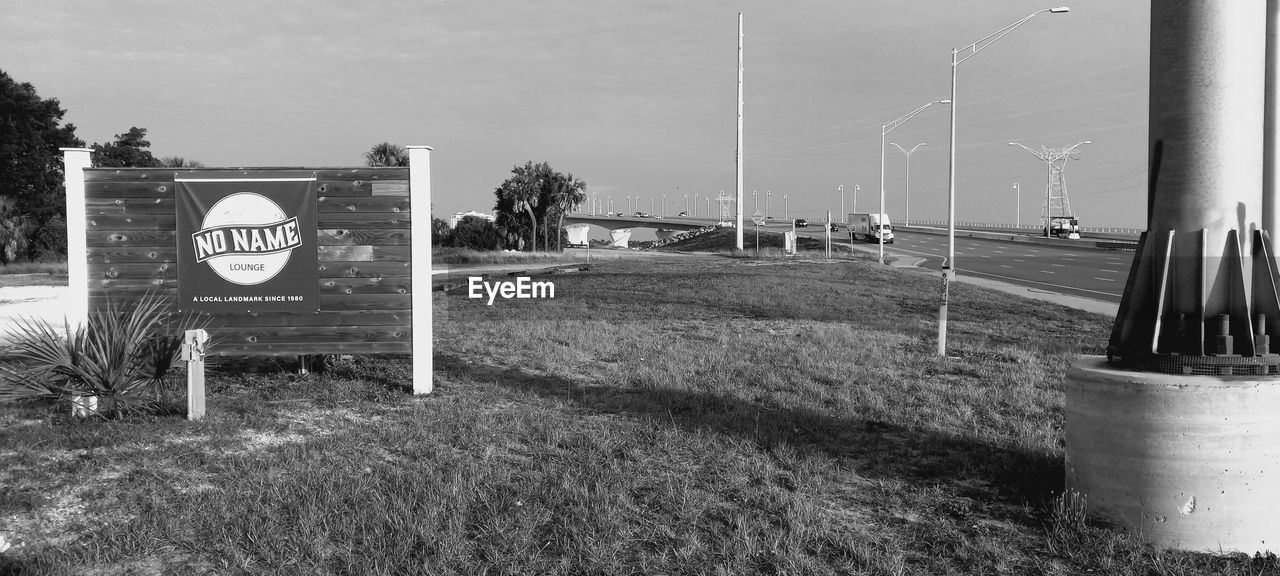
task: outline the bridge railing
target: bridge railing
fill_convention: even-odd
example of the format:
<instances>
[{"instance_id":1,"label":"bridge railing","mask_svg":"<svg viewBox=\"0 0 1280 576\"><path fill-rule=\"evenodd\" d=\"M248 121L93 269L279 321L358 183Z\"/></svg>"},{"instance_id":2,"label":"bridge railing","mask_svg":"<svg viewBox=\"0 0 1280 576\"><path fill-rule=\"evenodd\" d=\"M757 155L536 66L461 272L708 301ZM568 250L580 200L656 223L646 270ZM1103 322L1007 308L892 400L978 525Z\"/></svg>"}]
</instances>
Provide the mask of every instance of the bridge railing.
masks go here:
<instances>
[{"instance_id":1,"label":"bridge railing","mask_svg":"<svg viewBox=\"0 0 1280 576\"><path fill-rule=\"evenodd\" d=\"M1038 231L1043 230L1043 226L1039 224L1031 225L1019 225L956 221L955 226L970 229L993 229ZM1119 234L1140 235L1145 229L1118 227L1088 227L1082 226L1081 231L1087 233ZM936 220L917 220L913 219L910 225L935 226L946 227L949 222Z\"/></svg>"}]
</instances>

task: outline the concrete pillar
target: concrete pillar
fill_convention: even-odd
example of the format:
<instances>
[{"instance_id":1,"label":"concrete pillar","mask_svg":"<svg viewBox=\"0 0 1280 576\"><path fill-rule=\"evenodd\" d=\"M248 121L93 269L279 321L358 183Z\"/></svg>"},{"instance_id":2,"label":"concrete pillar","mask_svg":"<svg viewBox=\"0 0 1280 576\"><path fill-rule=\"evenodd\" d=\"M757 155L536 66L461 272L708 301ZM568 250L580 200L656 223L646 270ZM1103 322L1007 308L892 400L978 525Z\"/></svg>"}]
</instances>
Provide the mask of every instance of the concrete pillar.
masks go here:
<instances>
[{"instance_id":1,"label":"concrete pillar","mask_svg":"<svg viewBox=\"0 0 1280 576\"><path fill-rule=\"evenodd\" d=\"M565 227L570 245L586 245L589 241L589 234L590 226L587 224L574 224Z\"/></svg>"},{"instance_id":2,"label":"concrete pillar","mask_svg":"<svg viewBox=\"0 0 1280 576\"><path fill-rule=\"evenodd\" d=\"M1269 309L1250 310L1255 272L1253 264L1254 234L1263 226L1263 140L1266 43L1266 0L1219 2L1210 0L1158 1L1151 6L1148 233L1127 303L1123 303L1111 344L1112 353L1131 359L1154 354L1204 355L1215 352L1213 342L1216 336L1231 336L1239 349L1252 351L1253 323L1259 313L1268 314L1268 334L1280 329L1280 315ZM1228 334L1219 333L1221 316L1229 316Z\"/></svg>"},{"instance_id":3,"label":"concrete pillar","mask_svg":"<svg viewBox=\"0 0 1280 576\"><path fill-rule=\"evenodd\" d=\"M623 248L628 248L629 239L631 234L631 229L627 228L615 229L610 231L611 239L614 247Z\"/></svg>"},{"instance_id":4,"label":"concrete pillar","mask_svg":"<svg viewBox=\"0 0 1280 576\"><path fill-rule=\"evenodd\" d=\"M1280 422L1280 359L1267 337L1280 331L1280 310L1276 282L1280 275L1260 233L1274 206L1264 199L1264 127L1269 0L1154 0L1151 9L1148 232L1144 235L1112 332L1107 359L1085 358L1072 366L1065 379L1066 488L1083 494L1090 517L1134 532L1158 546L1206 552L1275 552L1280 549Z\"/></svg>"},{"instance_id":5,"label":"concrete pillar","mask_svg":"<svg viewBox=\"0 0 1280 576\"><path fill-rule=\"evenodd\" d=\"M91 167L91 148L61 148L64 154L64 186L65 190L68 269L68 289L65 316L72 329L86 322L88 311L87 226L85 195L85 180L84 169Z\"/></svg>"},{"instance_id":6,"label":"concrete pillar","mask_svg":"<svg viewBox=\"0 0 1280 576\"><path fill-rule=\"evenodd\" d=\"M1280 52L1280 0L1267 0L1264 130L1264 161L1262 212L1262 226L1269 236L1269 253L1275 255L1279 244L1280 226L1280 116Z\"/></svg>"},{"instance_id":7,"label":"concrete pillar","mask_svg":"<svg viewBox=\"0 0 1280 576\"><path fill-rule=\"evenodd\" d=\"M409 153L411 211L415 212L411 222L411 245L412 363L413 394L429 394L433 388L433 353L431 267L431 177L430 154L433 149L429 146L406 146Z\"/></svg>"},{"instance_id":8,"label":"concrete pillar","mask_svg":"<svg viewBox=\"0 0 1280 576\"><path fill-rule=\"evenodd\" d=\"M1149 132L1150 163L1152 167L1150 229L1158 243L1169 229L1174 231L1175 273L1166 315L1182 314L1208 322L1227 310L1228 288L1220 285L1229 231L1236 230L1238 242L1247 244L1262 222L1262 159L1266 42L1265 0L1235 0L1228 2L1209 0L1177 1L1158 0L1152 3ZM1243 255L1245 277L1251 270L1248 253ZM1234 327L1242 334L1249 333L1245 325ZM1193 272L1203 266L1203 280ZM1235 324L1246 324L1247 312ZM1250 285L1242 286L1247 300Z\"/></svg>"}]
</instances>

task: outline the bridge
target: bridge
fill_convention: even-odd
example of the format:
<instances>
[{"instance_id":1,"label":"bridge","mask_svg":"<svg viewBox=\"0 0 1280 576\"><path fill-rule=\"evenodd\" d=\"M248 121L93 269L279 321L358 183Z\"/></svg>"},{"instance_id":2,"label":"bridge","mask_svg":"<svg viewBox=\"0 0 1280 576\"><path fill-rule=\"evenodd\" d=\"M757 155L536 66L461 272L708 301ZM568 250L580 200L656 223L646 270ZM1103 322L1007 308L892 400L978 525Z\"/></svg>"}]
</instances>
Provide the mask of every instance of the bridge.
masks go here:
<instances>
[{"instance_id":1,"label":"bridge","mask_svg":"<svg viewBox=\"0 0 1280 576\"><path fill-rule=\"evenodd\" d=\"M626 248L633 228L653 228L657 230L657 237L661 240L680 232L699 229L718 225L720 221L716 218L676 217L647 217L616 215L566 214L564 220L571 244L585 243L588 225L594 225L609 229L614 246Z\"/></svg>"}]
</instances>

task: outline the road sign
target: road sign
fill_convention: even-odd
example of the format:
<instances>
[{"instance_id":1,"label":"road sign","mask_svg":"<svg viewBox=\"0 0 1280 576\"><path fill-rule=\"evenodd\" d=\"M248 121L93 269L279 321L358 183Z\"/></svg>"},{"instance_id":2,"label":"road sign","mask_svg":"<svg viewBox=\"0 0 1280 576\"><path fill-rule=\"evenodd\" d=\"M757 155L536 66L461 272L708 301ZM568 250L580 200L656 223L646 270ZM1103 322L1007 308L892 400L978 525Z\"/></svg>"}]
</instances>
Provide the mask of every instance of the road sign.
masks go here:
<instances>
[{"instance_id":1,"label":"road sign","mask_svg":"<svg viewBox=\"0 0 1280 576\"><path fill-rule=\"evenodd\" d=\"M764 223L765 219L761 211L757 209L756 211L752 213L751 217L755 225L759 226Z\"/></svg>"}]
</instances>

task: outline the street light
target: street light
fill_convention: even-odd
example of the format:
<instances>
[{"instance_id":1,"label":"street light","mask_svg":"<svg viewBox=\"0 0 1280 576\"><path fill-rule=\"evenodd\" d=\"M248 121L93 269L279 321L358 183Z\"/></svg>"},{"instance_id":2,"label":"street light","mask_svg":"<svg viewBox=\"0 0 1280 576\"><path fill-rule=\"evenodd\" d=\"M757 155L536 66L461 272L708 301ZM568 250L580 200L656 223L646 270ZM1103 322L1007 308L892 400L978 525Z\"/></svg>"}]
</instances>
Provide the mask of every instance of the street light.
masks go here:
<instances>
[{"instance_id":1,"label":"street light","mask_svg":"<svg viewBox=\"0 0 1280 576\"><path fill-rule=\"evenodd\" d=\"M906 159L904 172L905 176L904 187L904 211L903 226L909 226L909 166L910 156L920 147L927 144L923 143L918 144L910 150L905 150L899 145L895 143L890 143L905 155Z\"/></svg>"},{"instance_id":2,"label":"street light","mask_svg":"<svg viewBox=\"0 0 1280 576\"><path fill-rule=\"evenodd\" d=\"M951 101L949 148L948 222L948 257L943 268L943 285L939 316L938 355L946 357L946 331L949 294L949 284L955 274L954 255L956 129L956 92L957 68L960 63L970 58L1027 21L1044 12L1057 13L1065 13L1070 10L1067 6L1038 10L1037 11L966 46L952 51L951 76ZM962 58L958 57L961 50L969 50L968 54Z\"/></svg>"},{"instance_id":3,"label":"street light","mask_svg":"<svg viewBox=\"0 0 1280 576\"><path fill-rule=\"evenodd\" d=\"M842 184L837 186L840 194L841 201L841 205L840 218L844 223L847 216L845 214L844 195L844 191Z\"/></svg>"},{"instance_id":4,"label":"street light","mask_svg":"<svg viewBox=\"0 0 1280 576\"><path fill-rule=\"evenodd\" d=\"M697 193L694 193L693 201L692 205L693 211L693 216L697 218L696 206L698 195Z\"/></svg>"},{"instance_id":5,"label":"street light","mask_svg":"<svg viewBox=\"0 0 1280 576\"><path fill-rule=\"evenodd\" d=\"M1047 163L1046 194L1044 232L1044 238L1050 237L1051 209L1051 193L1053 177L1054 165L1058 160L1064 160L1063 168L1059 170L1065 172L1065 159L1071 155L1077 147L1086 144L1091 144L1092 140L1086 140L1063 149L1053 149L1045 147L1040 153L1026 146L1016 142L1009 142L1008 146L1019 146Z\"/></svg>"},{"instance_id":6,"label":"street light","mask_svg":"<svg viewBox=\"0 0 1280 576\"><path fill-rule=\"evenodd\" d=\"M766 190L766 204L764 214L766 221L768 218L769 202L771 195L771 190Z\"/></svg>"},{"instance_id":7,"label":"street light","mask_svg":"<svg viewBox=\"0 0 1280 576\"><path fill-rule=\"evenodd\" d=\"M665 213L665 201L667 197L668 196L664 193L662 196L660 215L665 218L666 214Z\"/></svg>"},{"instance_id":8,"label":"street light","mask_svg":"<svg viewBox=\"0 0 1280 576\"><path fill-rule=\"evenodd\" d=\"M857 208L856 204L858 191L860 191L860 185L855 184L854 188L853 201L853 207L854 213L857 213Z\"/></svg>"},{"instance_id":9,"label":"street light","mask_svg":"<svg viewBox=\"0 0 1280 576\"><path fill-rule=\"evenodd\" d=\"M783 198L784 196L784 220L789 220L789 205L788 194L784 193Z\"/></svg>"},{"instance_id":10,"label":"street light","mask_svg":"<svg viewBox=\"0 0 1280 576\"><path fill-rule=\"evenodd\" d=\"M883 249L884 243L883 234L885 202L885 139L886 135L920 113L933 104L948 104L952 102L949 98L929 102L918 107L909 113L882 126L881 133L880 166L880 206L877 218L879 229L879 263L884 264L884 256Z\"/></svg>"}]
</instances>

